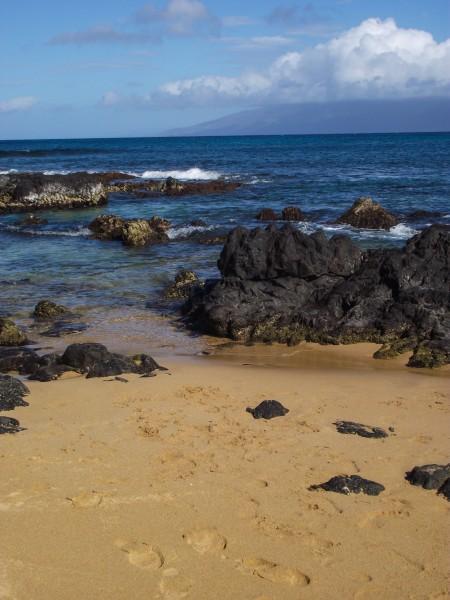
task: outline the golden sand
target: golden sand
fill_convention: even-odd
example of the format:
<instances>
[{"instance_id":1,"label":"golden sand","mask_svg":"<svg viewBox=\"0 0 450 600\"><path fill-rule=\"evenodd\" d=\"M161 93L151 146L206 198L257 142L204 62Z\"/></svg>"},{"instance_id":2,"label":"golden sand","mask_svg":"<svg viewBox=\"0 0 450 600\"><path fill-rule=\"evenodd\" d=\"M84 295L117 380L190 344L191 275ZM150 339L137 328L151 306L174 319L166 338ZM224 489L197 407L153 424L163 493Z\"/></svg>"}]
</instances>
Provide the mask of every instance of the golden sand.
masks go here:
<instances>
[{"instance_id":1,"label":"golden sand","mask_svg":"<svg viewBox=\"0 0 450 600\"><path fill-rule=\"evenodd\" d=\"M30 382L29 406L10 413L28 430L0 437L0 599L6 600L191 600L410 599L446 599L449 502L434 492L414 487L404 480L404 473L415 465L449 462L449 370L434 374L406 369L399 360L391 364L367 359L374 348L363 346L325 349L225 348L217 358L163 361L171 370L151 378L126 375L127 382L71 377L49 383ZM307 491L309 485L322 482L337 474L357 474L384 484L386 490L378 497ZM340 418L396 430L386 439L368 439L337 433L332 423ZM291 410L285 417L266 421L253 419L244 409L266 399L277 399Z\"/></svg>"}]
</instances>

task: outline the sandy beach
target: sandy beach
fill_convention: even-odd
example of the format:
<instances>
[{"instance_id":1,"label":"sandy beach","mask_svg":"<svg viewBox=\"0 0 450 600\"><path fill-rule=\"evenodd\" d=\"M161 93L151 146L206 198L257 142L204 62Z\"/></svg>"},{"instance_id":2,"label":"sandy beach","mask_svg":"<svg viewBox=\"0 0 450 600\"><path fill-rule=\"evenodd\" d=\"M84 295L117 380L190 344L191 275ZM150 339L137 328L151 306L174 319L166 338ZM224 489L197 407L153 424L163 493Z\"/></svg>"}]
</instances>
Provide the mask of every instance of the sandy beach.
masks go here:
<instances>
[{"instance_id":1,"label":"sandy beach","mask_svg":"<svg viewBox=\"0 0 450 600\"><path fill-rule=\"evenodd\" d=\"M220 600L375 599L445 599L446 589L449 503L443 497L405 482L404 473L416 465L448 462L449 368L436 371L406 369L404 357L388 363L370 359L374 347L365 345L319 348L305 344L296 349L273 347L229 347L211 357L160 359L169 370L149 379L126 374L128 382L67 376L50 383L29 382L29 406L13 411L26 431L0 437L0 520L2 531L0 555L0 598L7 600L90 599ZM320 483L337 474L357 474L385 485L386 490L376 497L307 490L310 485ZM338 434L333 423L340 418L394 430L385 440ZM277 399L291 411L286 416L268 421L256 420L244 410L266 399Z\"/></svg>"}]
</instances>

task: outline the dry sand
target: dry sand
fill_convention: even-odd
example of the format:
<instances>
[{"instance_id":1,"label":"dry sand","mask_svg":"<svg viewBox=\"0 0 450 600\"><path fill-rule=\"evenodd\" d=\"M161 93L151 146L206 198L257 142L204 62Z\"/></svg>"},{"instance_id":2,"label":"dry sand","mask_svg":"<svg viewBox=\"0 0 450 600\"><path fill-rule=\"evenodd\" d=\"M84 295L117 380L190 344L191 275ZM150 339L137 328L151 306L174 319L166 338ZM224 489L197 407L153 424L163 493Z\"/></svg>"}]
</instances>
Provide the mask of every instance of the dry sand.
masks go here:
<instances>
[{"instance_id":1,"label":"dry sand","mask_svg":"<svg viewBox=\"0 0 450 600\"><path fill-rule=\"evenodd\" d=\"M0 600L176 600L185 598L194 600L407 599L446 599L449 503L434 492L413 487L404 480L404 473L415 465L448 462L449 370L436 374L408 370L398 361L389 364L365 359L374 349L365 345L321 351L307 346L300 351L253 348L224 349L220 357L165 362L171 371L150 379L127 375L128 383L76 377L49 383L30 382L30 406L11 412L28 430L0 437ZM308 486L340 473L357 474L382 483L387 490L377 497L308 491ZM396 430L388 439L367 439L337 433L332 423L341 418ZM266 399L277 399L291 410L287 416L269 421L255 420L244 409Z\"/></svg>"}]
</instances>

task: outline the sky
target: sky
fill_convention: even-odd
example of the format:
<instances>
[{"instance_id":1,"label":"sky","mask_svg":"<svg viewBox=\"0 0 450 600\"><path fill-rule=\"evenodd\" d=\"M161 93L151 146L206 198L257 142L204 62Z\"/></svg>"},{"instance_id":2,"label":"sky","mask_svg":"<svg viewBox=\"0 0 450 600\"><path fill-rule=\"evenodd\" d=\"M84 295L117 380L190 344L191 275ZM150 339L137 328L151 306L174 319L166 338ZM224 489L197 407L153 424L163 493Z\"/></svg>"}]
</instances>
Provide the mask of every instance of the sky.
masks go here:
<instances>
[{"instance_id":1,"label":"sky","mask_svg":"<svg viewBox=\"0 0 450 600\"><path fill-rule=\"evenodd\" d=\"M126 0L79 0L72 2L49 0L1 0L0 8L0 139L143 136L216 118L244 109L280 103L320 102L362 99L450 97L450 2L446 0L250 0Z\"/></svg>"}]
</instances>

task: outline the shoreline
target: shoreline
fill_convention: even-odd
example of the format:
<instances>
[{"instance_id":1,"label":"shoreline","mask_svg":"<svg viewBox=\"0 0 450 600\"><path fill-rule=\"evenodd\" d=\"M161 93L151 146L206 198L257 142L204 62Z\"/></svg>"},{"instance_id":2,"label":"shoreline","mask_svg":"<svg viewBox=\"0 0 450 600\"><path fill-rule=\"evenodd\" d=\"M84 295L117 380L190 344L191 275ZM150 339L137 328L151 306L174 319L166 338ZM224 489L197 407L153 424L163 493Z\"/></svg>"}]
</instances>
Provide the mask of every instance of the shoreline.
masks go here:
<instances>
[{"instance_id":1,"label":"shoreline","mask_svg":"<svg viewBox=\"0 0 450 600\"><path fill-rule=\"evenodd\" d=\"M125 374L126 382L65 376L51 383L28 382L30 406L16 409L13 414L27 430L1 437L0 515L2 519L1 590L5 598L43 600L97 597L172 600L248 599L293 600L306 596L323 599L338 595L354 599L445 598L448 503L434 491L411 486L403 475L415 465L447 462L449 395L447 377L405 368L367 368L367 348L358 348L363 364L342 369L333 356L345 354L344 361L353 360L355 348L333 347L331 362L321 347L304 350L324 359L321 370L311 363L299 369L268 365L273 347L221 349L234 356L177 357L168 359L155 355L170 371L148 379ZM385 485L385 491L378 497L307 491L309 486L343 473L356 473ZM384 441L337 433L332 422L341 418L395 430ZM287 416L269 421L254 420L244 409L268 398L279 399L290 411ZM236 364L244 357L259 354L260 366ZM410 544L411 532L422 544Z\"/></svg>"}]
</instances>

